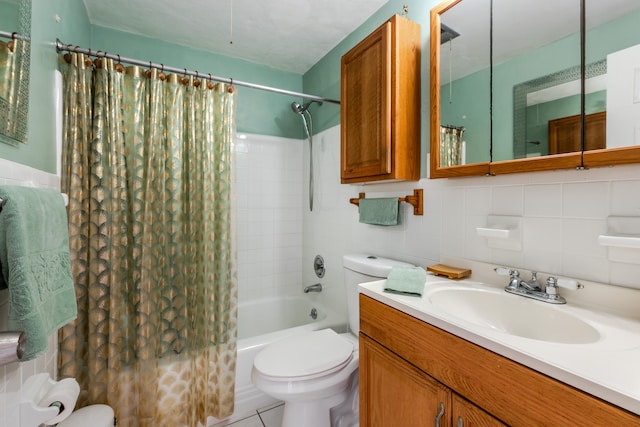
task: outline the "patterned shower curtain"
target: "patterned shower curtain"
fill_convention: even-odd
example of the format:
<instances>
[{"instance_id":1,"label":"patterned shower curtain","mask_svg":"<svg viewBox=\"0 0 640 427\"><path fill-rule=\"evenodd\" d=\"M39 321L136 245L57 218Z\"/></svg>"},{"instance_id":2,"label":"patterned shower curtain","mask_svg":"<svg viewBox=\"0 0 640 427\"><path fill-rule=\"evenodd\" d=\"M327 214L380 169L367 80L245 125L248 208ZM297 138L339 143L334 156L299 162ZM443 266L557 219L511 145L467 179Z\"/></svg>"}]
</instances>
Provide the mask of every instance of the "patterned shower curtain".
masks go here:
<instances>
[{"instance_id":1,"label":"patterned shower curtain","mask_svg":"<svg viewBox=\"0 0 640 427\"><path fill-rule=\"evenodd\" d=\"M64 133L62 191L69 193L69 226L72 266L78 303L78 319L60 331L59 377L75 377L82 387L78 406L105 402L114 408L119 426L187 426L206 425L206 416L221 418L233 412L237 321L237 288L234 235L232 231L232 140L235 133L235 96L230 86L134 67L126 68L105 58L94 61L76 53L61 56L60 67L63 74Z\"/></svg>"},{"instance_id":2,"label":"patterned shower curtain","mask_svg":"<svg viewBox=\"0 0 640 427\"><path fill-rule=\"evenodd\" d=\"M0 41L0 133L20 142L26 142L27 130L27 121L26 112L29 106L20 104L28 103L29 68L28 64L29 48L29 42L16 38L8 42Z\"/></svg>"},{"instance_id":3,"label":"patterned shower curtain","mask_svg":"<svg viewBox=\"0 0 640 427\"><path fill-rule=\"evenodd\" d=\"M462 127L442 126L440 128L440 153L441 167L453 166L462 164L462 141L464 130Z\"/></svg>"}]
</instances>

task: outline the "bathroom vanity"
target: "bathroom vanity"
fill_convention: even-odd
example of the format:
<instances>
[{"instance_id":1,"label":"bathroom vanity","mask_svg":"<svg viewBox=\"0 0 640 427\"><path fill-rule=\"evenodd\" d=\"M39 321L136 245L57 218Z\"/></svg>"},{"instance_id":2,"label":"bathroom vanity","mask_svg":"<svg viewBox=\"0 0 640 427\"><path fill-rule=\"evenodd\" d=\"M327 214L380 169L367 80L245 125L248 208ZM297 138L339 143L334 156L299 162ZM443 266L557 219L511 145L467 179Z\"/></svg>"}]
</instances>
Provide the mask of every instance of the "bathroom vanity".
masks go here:
<instances>
[{"instance_id":1,"label":"bathroom vanity","mask_svg":"<svg viewBox=\"0 0 640 427\"><path fill-rule=\"evenodd\" d=\"M619 399L627 409L595 396L586 390L596 390L598 394L606 396L611 385L600 388L597 377L587 378L590 367L583 359L597 360L601 351L605 358L607 350L597 346L605 342L605 337L592 344L590 339L576 343L554 342L549 343L515 336L512 345L509 335L475 328L471 322L459 321L454 316L449 324L446 311L432 306L433 294L428 285L423 298L393 295L382 292L384 281L360 285L360 425L364 427L397 425L402 426L499 426L503 425L524 426L629 426L640 425L640 416L636 413L640 403L624 393L624 386L616 391L612 400ZM619 365L627 359L631 377L637 376L637 350L631 341L629 347L619 350L627 356L611 360ZM464 288L454 282L429 277L439 292L448 286ZM544 304L516 296L507 296L509 303L518 304L520 298L528 304ZM485 288L476 288L472 282L468 289L485 293ZM565 367L574 359L578 367L574 370ZM608 316L603 316L602 328L607 328ZM603 329L602 338L612 331ZM627 378L631 385L636 382L634 378ZM467 310L463 303L458 310ZM575 355L583 353L582 361ZM499 289L493 289L500 299ZM630 326L622 321L623 329Z\"/></svg>"}]
</instances>

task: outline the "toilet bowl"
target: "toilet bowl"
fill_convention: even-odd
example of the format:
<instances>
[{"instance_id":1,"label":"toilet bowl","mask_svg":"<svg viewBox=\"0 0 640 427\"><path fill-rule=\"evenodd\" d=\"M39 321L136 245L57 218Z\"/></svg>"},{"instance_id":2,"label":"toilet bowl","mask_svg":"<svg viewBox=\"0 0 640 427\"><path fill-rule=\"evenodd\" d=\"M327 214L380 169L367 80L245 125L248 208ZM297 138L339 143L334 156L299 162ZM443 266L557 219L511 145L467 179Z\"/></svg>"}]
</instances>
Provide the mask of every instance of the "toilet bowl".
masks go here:
<instances>
[{"instance_id":1,"label":"toilet bowl","mask_svg":"<svg viewBox=\"0 0 640 427\"><path fill-rule=\"evenodd\" d=\"M358 427L358 395L357 391L359 352L357 335L359 331L358 284L386 278L393 266L410 266L410 264L364 254L346 255L343 259L350 332L339 334L331 329L325 329L292 336L268 345L255 358L251 376L253 384L266 394L285 402L282 427L328 427L332 425L343 427Z\"/></svg>"}]
</instances>

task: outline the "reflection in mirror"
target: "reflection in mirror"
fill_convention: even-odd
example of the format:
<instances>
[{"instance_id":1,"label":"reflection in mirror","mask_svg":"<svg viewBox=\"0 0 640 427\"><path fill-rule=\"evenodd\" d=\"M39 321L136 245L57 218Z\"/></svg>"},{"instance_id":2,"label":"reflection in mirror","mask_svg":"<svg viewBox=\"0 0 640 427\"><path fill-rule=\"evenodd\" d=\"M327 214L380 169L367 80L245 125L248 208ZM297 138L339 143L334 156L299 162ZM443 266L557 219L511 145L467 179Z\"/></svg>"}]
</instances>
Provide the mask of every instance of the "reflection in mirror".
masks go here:
<instances>
[{"instance_id":1,"label":"reflection in mirror","mask_svg":"<svg viewBox=\"0 0 640 427\"><path fill-rule=\"evenodd\" d=\"M494 0L493 5L493 154L492 161L499 161L530 157L536 157L581 150L580 115L581 111L580 88L580 0L575 0ZM549 131L554 132L554 125L549 122L562 117L577 117L577 147L550 148ZM567 96L554 95L552 87L560 83L572 85L577 88L576 94ZM546 90L537 94L528 93L542 89Z\"/></svg>"},{"instance_id":2,"label":"reflection in mirror","mask_svg":"<svg viewBox=\"0 0 640 427\"><path fill-rule=\"evenodd\" d=\"M597 0L586 0L586 20L585 53L587 63L601 62L605 64L603 86L598 99L587 99L585 103L585 112L587 120L585 131L586 149L590 149L586 142L593 139L606 138L606 148L612 148L636 145L640 145L640 24L640 2L636 0L609 0L605 2ZM593 117L594 112L606 117L606 126L589 126L589 117Z\"/></svg>"},{"instance_id":3,"label":"reflection in mirror","mask_svg":"<svg viewBox=\"0 0 640 427\"><path fill-rule=\"evenodd\" d=\"M0 34L4 39L0 38L0 141L13 145L27 141L28 119L30 45L29 41L31 14L31 0L14 1L0 0Z\"/></svg>"},{"instance_id":4,"label":"reflection in mirror","mask_svg":"<svg viewBox=\"0 0 640 427\"><path fill-rule=\"evenodd\" d=\"M440 66L440 166L444 167L490 161L490 51L488 42L490 35L490 0L467 0L460 2L440 15L441 21ZM485 43L475 43L483 39Z\"/></svg>"},{"instance_id":5,"label":"reflection in mirror","mask_svg":"<svg viewBox=\"0 0 640 427\"><path fill-rule=\"evenodd\" d=\"M581 151L581 134L580 95L581 91L580 76L580 65L513 86L514 88L514 158L523 158ZM606 61L586 65L585 97L586 101L586 125L590 138L585 140L586 149L592 150L605 147L605 139L604 88L606 84Z\"/></svg>"}]
</instances>

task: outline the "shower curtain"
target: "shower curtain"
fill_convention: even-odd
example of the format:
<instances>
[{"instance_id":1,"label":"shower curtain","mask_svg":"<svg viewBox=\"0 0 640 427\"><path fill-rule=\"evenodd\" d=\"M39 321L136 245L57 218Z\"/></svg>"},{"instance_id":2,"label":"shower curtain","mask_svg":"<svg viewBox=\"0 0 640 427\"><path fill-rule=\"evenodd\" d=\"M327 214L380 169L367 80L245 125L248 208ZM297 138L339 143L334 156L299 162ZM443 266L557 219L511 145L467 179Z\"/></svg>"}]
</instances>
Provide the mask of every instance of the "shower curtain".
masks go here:
<instances>
[{"instance_id":1,"label":"shower curtain","mask_svg":"<svg viewBox=\"0 0 640 427\"><path fill-rule=\"evenodd\" d=\"M27 121L26 112L29 106L20 104L28 103L29 68L28 63L29 46L27 41L16 38L8 42L0 41L0 133L18 141L26 142L27 128Z\"/></svg>"},{"instance_id":2,"label":"shower curtain","mask_svg":"<svg viewBox=\"0 0 640 427\"><path fill-rule=\"evenodd\" d=\"M61 56L60 67L63 74L64 133L62 191L69 194L69 228L72 264L79 310L78 319L61 330L59 338L59 377L75 377L82 387L78 407L98 402L114 407L119 426L187 426L206 425L206 416L221 418L233 413L237 318L237 284L231 198L235 97L232 87L135 67L126 68L108 59L92 60L76 53Z\"/></svg>"},{"instance_id":3,"label":"shower curtain","mask_svg":"<svg viewBox=\"0 0 640 427\"><path fill-rule=\"evenodd\" d=\"M441 126L440 131L440 153L441 167L453 166L462 164L462 141L464 130L465 129L461 127L445 126Z\"/></svg>"}]
</instances>

